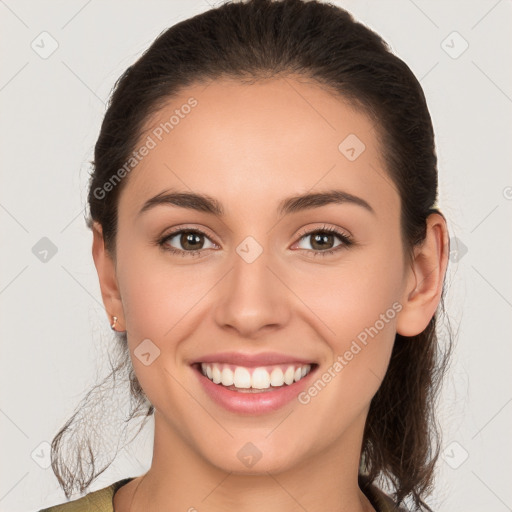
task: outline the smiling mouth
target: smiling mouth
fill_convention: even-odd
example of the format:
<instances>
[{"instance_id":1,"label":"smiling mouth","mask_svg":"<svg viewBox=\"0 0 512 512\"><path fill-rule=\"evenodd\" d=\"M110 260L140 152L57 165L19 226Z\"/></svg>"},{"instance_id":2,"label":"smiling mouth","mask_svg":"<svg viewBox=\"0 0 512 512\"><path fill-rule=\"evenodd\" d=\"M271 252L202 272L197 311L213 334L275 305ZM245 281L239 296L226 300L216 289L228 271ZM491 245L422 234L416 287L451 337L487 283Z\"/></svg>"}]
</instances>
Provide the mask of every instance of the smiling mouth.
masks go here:
<instances>
[{"instance_id":1,"label":"smiling mouth","mask_svg":"<svg viewBox=\"0 0 512 512\"><path fill-rule=\"evenodd\" d=\"M319 365L315 363L307 364L292 363L254 367L247 367L234 365L223 363L195 363L191 365L205 377L214 383L227 389L243 393L261 393L278 390L284 387L291 386L305 377Z\"/></svg>"}]
</instances>

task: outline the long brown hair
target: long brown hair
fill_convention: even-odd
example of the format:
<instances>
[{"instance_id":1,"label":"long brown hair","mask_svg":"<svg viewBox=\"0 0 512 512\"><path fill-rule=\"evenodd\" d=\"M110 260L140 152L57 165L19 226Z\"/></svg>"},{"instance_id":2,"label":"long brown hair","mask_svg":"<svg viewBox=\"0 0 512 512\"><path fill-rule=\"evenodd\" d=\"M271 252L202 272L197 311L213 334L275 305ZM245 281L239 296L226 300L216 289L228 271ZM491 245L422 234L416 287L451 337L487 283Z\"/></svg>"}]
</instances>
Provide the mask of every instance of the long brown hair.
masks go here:
<instances>
[{"instance_id":1,"label":"long brown hair","mask_svg":"<svg viewBox=\"0 0 512 512\"><path fill-rule=\"evenodd\" d=\"M410 256L415 245L425 240L427 215L440 212L436 207L438 180L433 127L422 88L409 67L393 53L383 39L339 7L314 0L251 0L224 4L178 23L161 33L140 58L124 72L115 85L95 148L88 199L90 215L87 219L88 227L94 219L101 224L107 249L115 257L118 201L126 179L104 194L105 185L123 166L135 148L146 122L165 102L189 85L224 77L252 80L297 74L308 78L348 99L375 122L388 174L400 193L403 249ZM381 477L393 486L397 502L411 501L419 510L430 510L424 500L433 490L434 468L439 452L439 429L434 415L441 378L446 369L451 347L451 335L441 347L436 332L438 309L425 330L417 336L406 338L397 334L388 370L378 391L372 400L364 432L360 472L370 483ZM129 383L131 402L126 422L141 416L145 421L154 411L136 378L130 360L125 334L118 333L111 373L89 392L74 414L52 441L52 467L67 497L76 488L82 493L112 462L98 465L98 430L89 431L94 409L105 398L103 390L124 375ZM66 460L62 452L65 445L75 449ZM444 313L444 287L440 307Z\"/></svg>"}]
</instances>

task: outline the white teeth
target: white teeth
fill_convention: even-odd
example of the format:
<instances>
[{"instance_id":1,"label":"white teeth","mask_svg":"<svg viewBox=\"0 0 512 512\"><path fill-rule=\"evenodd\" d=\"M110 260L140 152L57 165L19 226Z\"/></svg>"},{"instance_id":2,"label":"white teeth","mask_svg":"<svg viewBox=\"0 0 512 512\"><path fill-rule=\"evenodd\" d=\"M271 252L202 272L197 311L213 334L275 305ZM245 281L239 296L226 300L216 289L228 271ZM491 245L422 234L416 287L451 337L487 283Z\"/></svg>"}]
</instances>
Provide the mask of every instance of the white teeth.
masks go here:
<instances>
[{"instance_id":1,"label":"white teeth","mask_svg":"<svg viewBox=\"0 0 512 512\"><path fill-rule=\"evenodd\" d=\"M212 367L212 378L213 382L217 384L221 382L221 372L219 368L216 365Z\"/></svg>"},{"instance_id":2,"label":"white teeth","mask_svg":"<svg viewBox=\"0 0 512 512\"><path fill-rule=\"evenodd\" d=\"M282 367L278 365L265 367L249 368L239 366L235 367L229 365L216 363L201 363L201 369L202 373L215 383L228 387L233 385L237 388L244 389L252 388L257 389L268 389L271 387L279 387L285 384L290 385L300 380L308 374L311 369L311 365L290 365ZM284 372L282 368L286 368Z\"/></svg>"},{"instance_id":3,"label":"white teeth","mask_svg":"<svg viewBox=\"0 0 512 512\"><path fill-rule=\"evenodd\" d=\"M251 388L251 375L247 368L240 367L236 367L234 374L234 383L235 387L240 388ZM215 363L213 366L216 367Z\"/></svg>"},{"instance_id":4,"label":"white teeth","mask_svg":"<svg viewBox=\"0 0 512 512\"><path fill-rule=\"evenodd\" d=\"M251 379L251 387L258 389L266 389L270 387L270 377L268 372L263 368L256 368L253 372Z\"/></svg>"},{"instance_id":5,"label":"white teeth","mask_svg":"<svg viewBox=\"0 0 512 512\"><path fill-rule=\"evenodd\" d=\"M285 372L284 375L284 380L287 385L289 385L293 383L294 381L294 375L295 371L293 366L289 366Z\"/></svg>"},{"instance_id":6,"label":"white teeth","mask_svg":"<svg viewBox=\"0 0 512 512\"><path fill-rule=\"evenodd\" d=\"M275 368L271 373L270 377L271 385L276 387L281 386L284 384L284 375L281 369L279 368Z\"/></svg>"},{"instance_id":7,"label":"white teeth","mask_svg":"<svg viewBox=\"0 0 512 512\"><path fill-rule=\"evenodd\" d=\"M233 385L234 381L234 376L232 371L229 367L225 367L222 371L222 385L224 386L228 386Z\"/></svg>"}]
</instances>

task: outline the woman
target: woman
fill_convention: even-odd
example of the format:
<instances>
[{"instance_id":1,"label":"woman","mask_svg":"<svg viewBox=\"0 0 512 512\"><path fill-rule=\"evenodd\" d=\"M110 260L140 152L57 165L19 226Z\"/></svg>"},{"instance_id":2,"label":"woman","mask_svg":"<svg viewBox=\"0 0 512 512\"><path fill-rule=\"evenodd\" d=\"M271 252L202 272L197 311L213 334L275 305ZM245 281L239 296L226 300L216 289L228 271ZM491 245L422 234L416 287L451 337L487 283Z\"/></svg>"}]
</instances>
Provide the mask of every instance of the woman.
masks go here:
<instances>
[{"instance_id":1,"label":"woman","mask_svg":"<svg viewBox=\"0 0 512 512\"><path fill-rule=\"evenodd\" d=\"M126 478L72 502L45 510L100 510L122 512L169 510L364 511L427 510L439 446L433 410L448 351L441 358L435 329L438 306L442 303L449 248L446 220L437 207L437 163L432 125L422 88L406 64L390 52L383 40L339 7L319 2L254 0L221 5L164 31L117 83L97 141L88 197L94 257L105 307L120 349L121 359L111 376L127 371L134 403L130 417L154 415L154 444L151 468L142 476ZM76 437L76 413L52 441L52 467L68 499L74 487L83 492L104 469L94 467L93 437ZM71 461L62 455L66 437L74 434L78 453ZM389 492L376 485L379 476Z\"/></svg>"}]
</instances>

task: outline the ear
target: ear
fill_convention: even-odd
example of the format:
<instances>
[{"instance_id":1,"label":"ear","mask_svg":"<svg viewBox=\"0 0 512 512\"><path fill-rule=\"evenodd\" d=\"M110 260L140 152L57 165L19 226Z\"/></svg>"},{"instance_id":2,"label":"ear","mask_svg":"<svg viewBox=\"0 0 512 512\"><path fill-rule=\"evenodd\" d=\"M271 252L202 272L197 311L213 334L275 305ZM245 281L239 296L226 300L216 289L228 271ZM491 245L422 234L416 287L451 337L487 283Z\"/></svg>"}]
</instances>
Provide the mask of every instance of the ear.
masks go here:
<instances>
[{"instance_id":1,"label":"ear","mask_svg":"<svg viewBox=\"0 0 512 512\"><path fill-rule=\"evenodd\" d=\"M434 315L441 298L444 279L448 262L449 250L449 237L446 222L443 216L437 213L433 213L428 216L426 223L426 237L422 244L414 248L414 259L408 272L405 289L401 301L403 308L397 316L397 333L408 337L420 334L427 326Z\"/></svg>"},{"instance_id":2,"label":"ear","mask_svg":"<svg viewBox=\"0 0 512 512\"><path fill-rule=\"evenodd\" d=\"M120 327L115 330L123 330L125 325L124 316L120 293L117 282L115 264L112 257L106 248L104 242L101 223L94 221L92 226L93 236L92 254L98 275L103 302L108 316L109 324L114 316L118 317L117 324Z\"/></svg>"}]
</instances>

